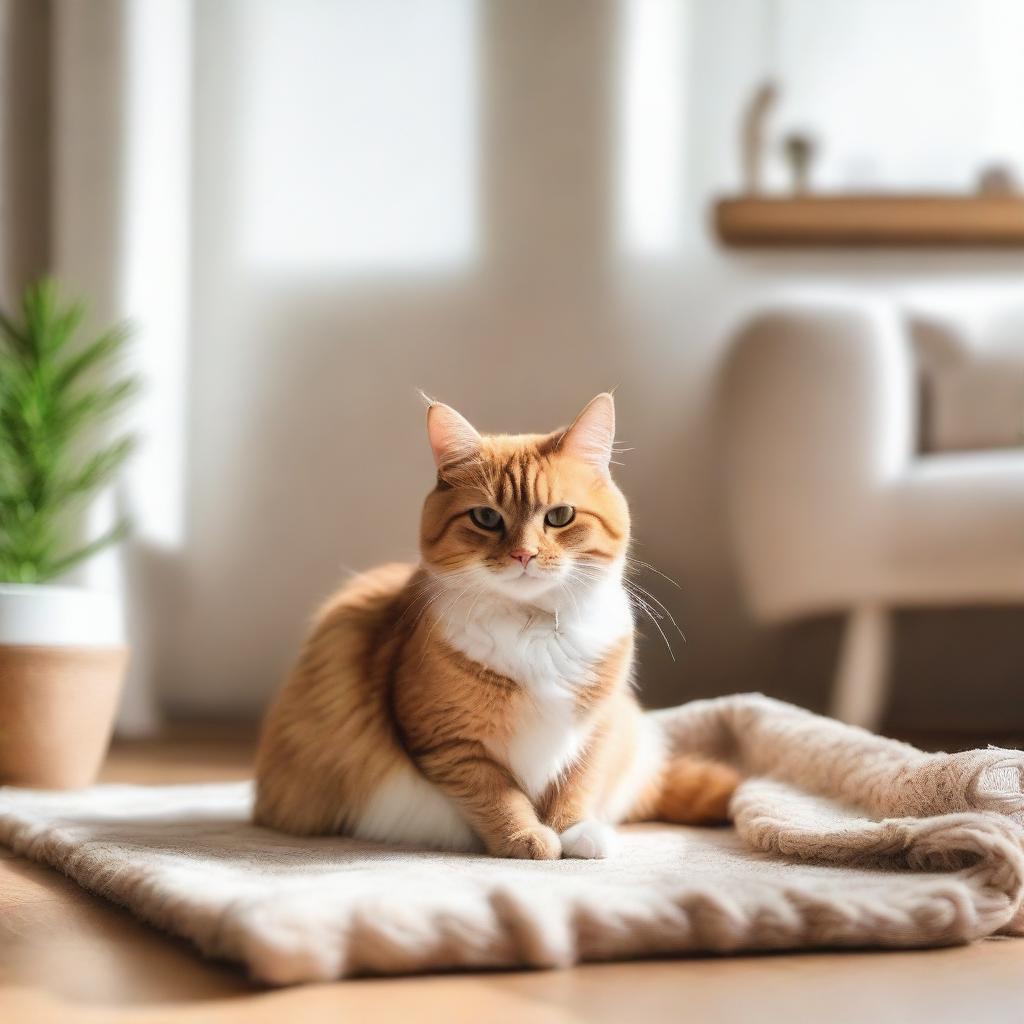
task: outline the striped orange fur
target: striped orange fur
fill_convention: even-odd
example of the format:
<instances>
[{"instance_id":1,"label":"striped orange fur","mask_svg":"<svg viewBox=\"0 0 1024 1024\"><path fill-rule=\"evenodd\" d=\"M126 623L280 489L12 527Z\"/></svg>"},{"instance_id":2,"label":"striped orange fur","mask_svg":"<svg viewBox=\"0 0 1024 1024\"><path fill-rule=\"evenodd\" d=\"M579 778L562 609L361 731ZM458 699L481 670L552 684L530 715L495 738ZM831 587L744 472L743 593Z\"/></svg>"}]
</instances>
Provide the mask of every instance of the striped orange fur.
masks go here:
<instances>
[{"instance_id":1,"label":"striped orange fur","mask_svg":"<svg viewBox=\"0 0 1024 1024\"><path fill-rule=\"evenodd\" d=\"M428 433L437 468L437 483L422 509L420 566L388 565L357 577L331 598L319 613L297 663L266 716L257 762L256 820L262 824L303 834L345 833L366 838L529 858L598 857L611 853L616 822L653 819L698 823L724 820L737 775L724 765L667 756L632 692L634 630L629 595L622 581L631 528L627 502L608 472L615 426L612 397L596 397L569 428L548 435L482 436L457 412L437 402L428 407Z\"/></svg>"}]
</instances>

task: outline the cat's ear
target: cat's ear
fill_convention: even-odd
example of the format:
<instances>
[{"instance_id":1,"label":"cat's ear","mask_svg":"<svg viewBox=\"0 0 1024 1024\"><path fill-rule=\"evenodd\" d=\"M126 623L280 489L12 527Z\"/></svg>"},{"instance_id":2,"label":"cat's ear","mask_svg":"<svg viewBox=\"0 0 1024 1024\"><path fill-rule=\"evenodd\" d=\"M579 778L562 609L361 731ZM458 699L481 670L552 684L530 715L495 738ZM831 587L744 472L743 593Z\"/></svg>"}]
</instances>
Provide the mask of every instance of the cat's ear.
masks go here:
<instances>
[{"instance_id":1,"label":"cat's ear","mask_svg":"<svg viewBox=\"0 0 1024 1024\"><path fill-rule=\"evenodd\" d=\"M442 403L428 400L427 419L428 436L438 471L452 464L476 457L481 450L481 438L479 434L467 420L455 410Z\"/></svg>"},{"instance_id":2,"label":"cat's ear","mask_svg":"<svg viewBox=\"0 0 1024 1024\"><path fill-rule=\"evenodd\" d=\"M561 437L558 444L558 451L588 462L603 473L608 474L615 434L615 418L614 401L611 393L602 393L592 399Z\"/></svg>"}]
</instances>

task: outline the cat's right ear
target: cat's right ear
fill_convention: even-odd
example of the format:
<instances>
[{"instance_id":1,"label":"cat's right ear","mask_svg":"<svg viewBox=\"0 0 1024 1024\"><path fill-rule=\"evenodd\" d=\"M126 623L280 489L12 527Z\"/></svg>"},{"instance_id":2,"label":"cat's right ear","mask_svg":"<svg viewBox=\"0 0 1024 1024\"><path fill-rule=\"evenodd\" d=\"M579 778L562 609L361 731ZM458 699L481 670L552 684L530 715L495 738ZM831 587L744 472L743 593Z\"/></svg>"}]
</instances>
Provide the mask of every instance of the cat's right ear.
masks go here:
<instances>
[{"instance_id":1,"label":"cat's right ear","mask_svg":"<svg viewBox=\"0 0 1024 1024\"><path fill-rule=\"evenodd\" d=\"M455 410L442 403L428 400L427 419L428 436L437 469L441 471L446 467L476 457L481 450L481 437L469 422Z\"/></svg>"}]
</instances>

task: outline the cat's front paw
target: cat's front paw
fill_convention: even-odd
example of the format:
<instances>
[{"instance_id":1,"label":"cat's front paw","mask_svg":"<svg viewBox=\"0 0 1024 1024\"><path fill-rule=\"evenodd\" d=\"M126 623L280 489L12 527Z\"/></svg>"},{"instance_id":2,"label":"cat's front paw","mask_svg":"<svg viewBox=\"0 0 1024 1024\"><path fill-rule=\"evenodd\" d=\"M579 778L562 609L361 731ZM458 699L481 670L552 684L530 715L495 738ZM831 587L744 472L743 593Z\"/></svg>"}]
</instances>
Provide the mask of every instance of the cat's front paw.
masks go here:
<instances>
[{"instance_id":1,"label":"cat's front paw","mask_svg":"<svg viewBox=\"0 0 1024 1024\"><path fill-rule=\"evenodd\" d=\"M618 844L618 837L614 828L602 822L594 820L582 820L559 834L563 856L584 859L603 859L613 855Z\"/></svg>"},{"instance_id":2,"label":"cat's front paw","mask_svg":"<svg viewBox=\"0 0 1024 1024\"><path fill-rule=\"evenodd\" d=\"M514 833L504 839L493 852L498 856L521 859L548 860L561 858L562 846L558 835L549 827L540 824L535 827Z\"/></svg>"}]
</instances>

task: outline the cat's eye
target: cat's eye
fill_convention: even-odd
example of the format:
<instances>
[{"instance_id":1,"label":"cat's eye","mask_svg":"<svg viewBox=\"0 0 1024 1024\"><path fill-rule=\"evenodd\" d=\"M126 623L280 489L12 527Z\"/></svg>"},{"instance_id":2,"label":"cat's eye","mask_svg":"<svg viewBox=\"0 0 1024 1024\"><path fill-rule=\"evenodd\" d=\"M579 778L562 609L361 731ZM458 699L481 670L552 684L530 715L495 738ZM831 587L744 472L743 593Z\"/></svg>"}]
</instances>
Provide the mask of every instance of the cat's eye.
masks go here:
<instances>
[{"instance_id":1,"label":"cat's eye","mask_svg":"<svg viewBox=\"0 0 1024 1024\"><path fill-rule=\"evenodd\" d=\"M555 527L563 527L569 525L575 517L576 512L574 507L570 505L560 505L552 508L546 513L545 520L545 524Z\"/></svg>"},{"instance_id":2,"label":"cat's eye","mask_svg":"<svg viewBox=\"0 0 1024 1024\"><path fill-rule=\"evenodd\" d=\"M484 506L469 509L469 516L476 525L483 529L491 531L495 531L501 528L503 524L503 520L501 514L493 508Z\"/></svg>"}]
</instances>

